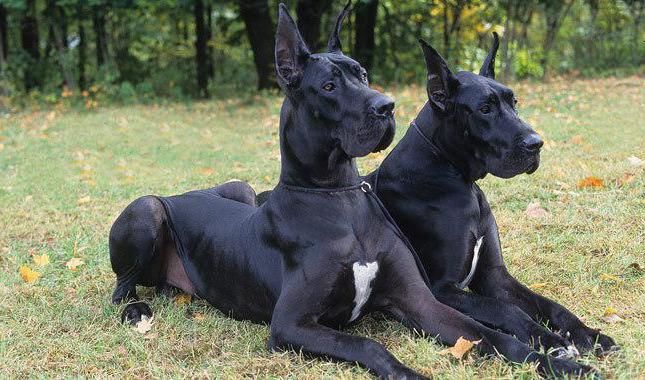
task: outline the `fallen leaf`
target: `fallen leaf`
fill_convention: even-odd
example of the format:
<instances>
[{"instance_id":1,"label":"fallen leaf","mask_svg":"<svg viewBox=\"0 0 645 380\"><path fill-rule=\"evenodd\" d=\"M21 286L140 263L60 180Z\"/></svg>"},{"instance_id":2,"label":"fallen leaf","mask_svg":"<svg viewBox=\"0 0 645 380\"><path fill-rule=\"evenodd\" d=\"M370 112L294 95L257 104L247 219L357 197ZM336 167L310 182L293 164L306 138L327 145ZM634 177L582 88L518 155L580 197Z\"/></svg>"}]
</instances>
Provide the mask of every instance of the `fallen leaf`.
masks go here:
<instances>
[{"instance_id":1,"label":"fallen leaf","mask_svg":"<svg viewBox=\"0 0 645 380\"><path fill-rule=\"evenodd\" d=\"M637 157L632 155L633 156L628 157L627 159L630 165L637 167L642 166L645 164L645 161L644 161Z\"/></svg>"},{"instance_id":2,"label":"fallen leaf","mask_svg":"<svg viewBox=\"0 0 645 380\"><path fill-rule=\"evenodd\" d=\"M601 281L609 281L618 282L622 282L623 280L616 276L604 273L603 272L600 276Z\"/></svg>"},{"instance_id":3,"label":"fallen leaf","mask_svg":"<svg viewBox=\"0 0 645 380\"><path fill-rule=\"evenodd\" d=\"M205 317L203 313L197 312L196 312L192 314L192 319L197 320L195 321L200 321L204 320Z\"/></svg>"},{"instance_id":4,"label":"fallen leaf","mask_svg":"<svg viewBox=\"0 0 645 380\"><path fill-rule=\"evenodd\" d=\"M603 188L604 184L603 180L597 177L593 176L589 176L579 181L577 185L578 188L585 188L589 187L598 188Z\"/></svg>"},{"instance_id":5,"label":"fallen leaf","mask_svg":"<svg viewBox=\"0 0 645 380\"><path fill-rule=\"evenodd\" d=\"M533 290L543 288L547 286L549 284L546 282L542 282L544 283L535 283L528 286L529 288Z\"/></svg>"},{"instance_id":6,"label":"fallen leaf","mask_svg":"<svg viewBox=\"0 0 645 380\"><path fill-rule=\"evenodd\" d=\"M132 328L136 331L141 334L145 334L149 331L151 330L153 323L154 316L149 317L146 315L142 315L141 320Z\"/></svg>"},{"instance_id":7,"label":"fallen leaf","mask_svg":"<svg viewBox=\"0 0 645 380\"><path fill-rule=\"evenodd\" d=\"M627 172L623 174L621 178L616 179L615 183L617 187L621 187L634 181L635 177L635 175L636 174Z\"/></svg>"},{"instance_id":8,"label":"fallen leaf","mask_svg":"<svg viewBox=\"0 0 645 380\"><path fill-rule=\"evenodd\" d=\"M213 168L209 167L204 167L196 169L198 173L200 173L204 175L211 175L215 172Z\"/></svg>"},{"instance_id":9,"label":"fallen leaf","mask_svg":"<svg viewBox=\"0 0 645 380\"><path fill-rule=\"evenodd\" d=\"M528 204L525 211L526 215L532 218L543 218L549 216L549 213L541 207L540 203L537 201Z\"/></svg>"},{"instance_id":10,"label":"fallen leaf","mask_svg":"<svg viewBox=\"0 0 645 380\"><path fill-rule=\"evenodd\" d=\"M449 354L453 355L455 358L460 359L476 345L480 343L482 340L474 341L470 341L460 336L454 346L439 352L440 355L444 355Z\"/></svg>"},{"instance_id":11,"label":"fallen leaf","mask_svg":"<svg viewBox=\"0 0 645 380\"><path fill-rule=\"evenodd\" d=\"M580 135L574 135L570 140L573 144L580 145L582 145L584 142L584 140L582 136Z\"/></svg>"},{"instance_id":12,"label":"fallen leaf","mask_svg":"<svg viewBox=\"0 0 645 380\"><path fill-rule=\"evenodd\" d=\"M78 267L84 264L84 261L78 258L74 257L69 260L65 264L67 268L73 271L76 271L77 267Z\"/></svg>"},{"instance_id":13,"label":"fallen leaf","mask_svg":"<svg viewBox=\"0 0 645 380\"><path fill-rule=\"evenodd\" d=\"M90 196L85 196L83 197L82 197L77 200L77 204L80 205L86 204L90 202L91 200Z\"/></svg>"},{"instance_id":14,"label":"fallen leaf","mask_svg":"<svg viewBox=\"0 0 645 380\"><path fill-rule=\"evenodd\" d=\"M624 322L624 319L619 316L614 308L610 306L607 306L605 310L601 319L602 320L607 323L611 323Z\"/></svg>"},{"instance_id":15,"label":"fallen leaf","mask_svg":"<svg viewBox=\"0 0 645 380\"><path fill-rule=\"evenodd\" d=\"M34 271L27 266L21 266L19 270L20 275L24 281L28 283L32 283L38 280L41 275L39 272Z\"/></svg>"},{"instance_id":16,"label":"fallen leaf","mask_svg":"<svg viewBox=\"0 0 645 380\"><path fill-rule=\"evenodd\" d=\"M42 254L40 255L32 255L32 258L35 264L39 266L44 266L50 263L49 258L47 254Z\"/></svg>"},{"instance_id":17,"label":"fallen leaf","mask_svg":"<svg viewBox=\"0 0 645 380\"><path fill-rule=\"evenodd\" d=\"M176 305L181 306L186 305L190 303L192 299L192 297L190 294L182 293L180 294L179 294L174 297L174 301Z\"/></svg>"},{"instance_id":18,"label":"fallen leaf","mask_svg":"<svg viewBox=\"0 0 645 380\"><path fill-rule=\"evenodd\" d=\"M629 268L639 273L643 272L643 268L641 267L639 263L635 262L634 262L630 264L629 263L628 268Z\"/></svg>"}]
</instances>

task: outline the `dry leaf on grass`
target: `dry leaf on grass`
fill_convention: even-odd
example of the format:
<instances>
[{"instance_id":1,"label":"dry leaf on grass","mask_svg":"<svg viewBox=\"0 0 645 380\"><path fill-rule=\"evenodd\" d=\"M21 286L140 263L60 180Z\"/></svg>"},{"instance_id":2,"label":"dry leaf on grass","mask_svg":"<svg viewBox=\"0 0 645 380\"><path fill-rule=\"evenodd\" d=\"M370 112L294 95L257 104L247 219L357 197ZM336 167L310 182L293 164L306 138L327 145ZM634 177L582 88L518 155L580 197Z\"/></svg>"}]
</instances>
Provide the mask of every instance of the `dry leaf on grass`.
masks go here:
<instances>
[{"instance_id":1,"label":"dry leaf on grass","mask_svg":"<svg viewBox=\"0 0 645 380\"><path fill-rule=\"evenodd\" d=\"M133 327L134 330L141 334L145 334L149 331L151 330L153 323L154 316L149 317L146 315L142 315L141 320L134 326Z\"/></svg>"},{"instance_id":2,"label":"dry leaf on grass","mask_svg":"<svg viewBox=\"0 0 645 380\"><path fill-rule=\"evenodd\" d=\"M79 205L83 205L89 203L91 200L90 196L85 196L83 197L82 197L77 200L77 204Z\"/></svg>"},{"instance_id":3,"label":"dry leaf on grass","mask_svg":"<svg viewBox=\"0 0 645 380\"><path fill-rule=\"evenodd\" d=\"M532 218L543 218L549 216L549 213L541 207L540 203L537 201L528 204L525 211L526 215Z\"/></svg>"},{"instance_id":4,"label":"dry leaf on grass","mask_svg":"<svg viewBox=\"0 0 645 380\"><path fill-rule=\"evenodd\" d=\"M528 286L531 290L533 290L543 288L547 286L549 284L546 282L542 282L544 283L535 283Z\"/></svg>"},{"instance_id":5,"label":"dry leaf on grass","mask_svg":"<svg viewBox=\"0 0 645 380\"><path fill-rule=\"evenodd\" d=\"M636 174L627 172L622 175L622 177L615 180L615 183L617 187L621 187L627 184L632 183L635 179L635 175Z\"/></svg>"},{"instance_id":6,"label":"dry leaf on grass","mask_svg":"<svg viewBox=\"0 0 645 380\"><path fill-rule=\"evenodd\" d=\"M49 258L47 254L37 255L34 254L33 256L32 254L32 258L35 264L39 266L44 266L50 263Z\"/></svg>"},{"instance_id":7,"label":"dry leaf on grass","mask_svg":"<svg viewBox=\"0 0 645 380\"><path fill-rule=\"evenodd\" d=\"M580 135L574 135L570 140L573 144L580 145L582 145L584 142L584 140L582 136Z\"/></svg>"},{"instance_id":8,"label":"dry leaf on grass","mask_svg":"<svg viewBox=\"0 0 645 380\"><path fill-rule=\"evenodd\" d=\"M633 156L628 157L627 159L630 165L637 167L645 165L645 161L644 161L637 157L632 155Z\"/></svg>"},{"instance_id":9,"label":"dry leaf on grass","mask_svg":"<svg viewBox=\"0 0 645 380\"><path fill-rule=\"evenodd\" d=\"M643 268L641 267L639 263L635 262L634 262L630 264L629 263L628 268L633 270L634 271L639 273L643 272Z\"/></svg>"},{"instance_id":10,"label":"dry leaf on grass","mask_svg":"<svg viewBox=\"0 0 645 380\"><path fill-rule=\"evenodd\" d=\"M213 168L209 167L204 167L196 169L197 172L204 175L212 175L215 171Z\"/></svg>"},{"instance_id":11,"label":"dry leaf on grass","mask_svg":"<svg viewBox=\"0 0 645 380\"><path fill-rule=\"evenodd\" d=\"M32 283L38 280L41 275L39 272L34 271L27 266L24 265L20 267L19 271L20 275L24 281L28 283Z\"/></svg>"},{"instance_id":12,"label":"dry leaf on grass","mask_svg":"<svg viewBox=\"0 0 645 380\"><path fill-rule=\"evenodd\" d=\"M65 265L67 268L73 271L77 271L75 270L80 266L84 264L84 261L78 258L74 257L67 261Z\"/></svg>"},{"instance_id":13,"label":"dry leaf on grass","mask_svg":"<svg viewBox=\"0 0 645 380\"><path fill-rule=\"evenodd\" d=\"M200 321L204 320L205 317L203 313L199 312L196 312L192 314L192 319L197 320L195 321Z\"/></svg>"},{"instance_id":14,"label":"dry leaf on grass","mask_svg":"<svg viewBox=\"0 0 645 380\"><path fill-rule=\"evenodd\" d=\"M480 343L482 340L474 341L470 341L460 336L454 346L439 352L440 355L445 355L450 354L454 356L455 358L460 359L476 345Z\"/></svg>"},{"instance_id":15,"label":"dry leaf on grass","mask_svg":"<svg viewBox=\"0 0 645 380\"><path fill-rule=\"evenodd\" d=\"M190 294L182 293L180 294L179 294L174 297L174 301L176 305L181 306L186 305L190 303L192 299L192 297Z\"/></svg>"},{"instance_id":16,"label":"dry leaf on grass","mask_svg":"<svg viewBox=\"0 0 645 380\"><path fill-rule=\"evenodd\" d=\"M577 187L581 189L590 187L595 188L603 188L604 184L603 180L597 177L593 176L590 176L583 179L578 182Z\"/></svg>"},{"instance_id":17,"label":"dry leaf on grass","mask_svg":"<svg viewBox=\"0 0 645 380\"><path fill-rule=\"evenodd\" d=\"M604 273L603 272L600 276L600 280L606 282L622 282L623 280L617 276Z\"/></svg>"},{"instance_id":18,"label":"dry leaf on grass","mask_svg":"<svg viewBox=\"0 0 645 380\"><path fill-rule=\"evenodd\" d=\"M611 323L624 322L624 319L619 316L614 308L610 306L607 306L605 310L601 319L602 320L607 323Z\"/></svg>"}]
</instances>

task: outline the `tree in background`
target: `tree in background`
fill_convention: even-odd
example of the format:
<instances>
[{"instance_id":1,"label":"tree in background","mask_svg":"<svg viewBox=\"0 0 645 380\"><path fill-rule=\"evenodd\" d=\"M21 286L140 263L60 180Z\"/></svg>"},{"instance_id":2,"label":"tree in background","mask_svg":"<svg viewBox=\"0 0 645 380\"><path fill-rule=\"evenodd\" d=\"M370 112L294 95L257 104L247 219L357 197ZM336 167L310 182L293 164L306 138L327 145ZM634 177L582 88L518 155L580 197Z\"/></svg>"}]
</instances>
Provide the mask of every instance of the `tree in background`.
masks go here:
<instances>
[{"instance_id":1,"label":"tree in background","mask_svg":"<svg viewBox=\"0 0 645 380\"><path fill-rule=\"evenodd\" d=\"M274 75L274 23L279 0L0 0L0 93L18 97L36 91L31 97L54 98L63 94L80 96L82 89L98 89L101 96L123 102L138 99L226 96L251 88L270 89L276 87ZM590 75L638 71L645 62L642 25L644 0L354 0L354 12L350 15L343 39L352 55L368 69L371 81L378 84L419 82L425 79L425 71L419 53L417 38L425 37L458 69L475 70L483 57L493 29L502 35L499 64L500 77L505 81L528 78L540 79L563 73ZM285 0L297 17L301 33L312 50L320 50L335 15L345 4L346 0Z\"/></svg>"},{"instance_id":2,"label":"tree in background","mask_svg":"<svg viewBox=\"0 0 645 380\"><path fill-rule=\"evenodd\" d=\"M267 0L239 0L239 10L241 18L244 22L246 31L251 47L258 77L258 89L266 89L276 87L274 68L274 62L275 28L270 13L270 8Z\"/></svg>"},{"instance_id":3,"label":"tree in background","mask_svg":"<svg viewBox=\"0 0 645 380\"><path fill-rule=\"evenodd\" d=\"M302 37L311 51L318 51L322 48L323 44L321 40L321 23L323 15L330 7L332 3L332 0L298 0L297 5L297 25Z\"/></svg>"}]
</instances>

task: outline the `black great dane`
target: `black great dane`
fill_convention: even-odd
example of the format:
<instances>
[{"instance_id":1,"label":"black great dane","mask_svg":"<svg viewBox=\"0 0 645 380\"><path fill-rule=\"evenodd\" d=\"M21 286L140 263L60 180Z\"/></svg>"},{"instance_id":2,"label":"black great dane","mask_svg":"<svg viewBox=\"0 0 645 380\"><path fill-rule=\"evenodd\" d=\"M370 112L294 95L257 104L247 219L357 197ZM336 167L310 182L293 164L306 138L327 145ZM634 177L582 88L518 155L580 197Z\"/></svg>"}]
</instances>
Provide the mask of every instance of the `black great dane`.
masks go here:
<instances>
[{"instance_id":1,"label":"black great dane","mask_svg":"<svg viewBox=\"0 0 645 380\"><path fill-rule=\"evenodd\" d=\"M533 292L510 275L503 261L496 222L484 194L475 182L489 173L502 178L509 178L522 173L532 173L539 167L539 154L543 141L517 114L515 98L511 90L494 80L494 61L499 42L494 33L494 43L478 75L468 72L459 72L453 75L440 55L424 41L420 40L428 70L427 92L429 99L403 138L375 172L368 177L379 197L419 254L429 278L432 291L438 300L489 326L508 332L524 342L553 349L558 356L572 356L592 350L598 355L617 348L611 338L587 326L563 306ZM547 323L562 334L557 335L539 323Z\"/></svg>"},{"instance_id":2,"label":"black great dane","mask_svg":"<svg viewBox=\"0 0 645 380\"><path fill-rule=\"evenodd\" d=\"M224 313L238 319L270 323L269 349L276 350L294 348L312 354L358 363L381 377L424 378L420 374L405 366L376 341L338 331L371 311L383 311L409 326L452 345L462 336L470 340L482 340L478 347L483 353L498 353L515 362L534 361L543 373L576 374L592 372L590 367L544 355L511 336L491 329L436 300L428 287L414 253L367 184L362 184L354 159L385 148L391 143L394 133L393 100L368 87L366 72L358 63L341 53L338 32L348 8L340 14L326 53L314 54L309 52L285 6L281 4L276 37L276 69L279 82L286 96L281 110L280 131L281 167L280 182L261 207L256 207L254 190L243 182L232 182L216 187L168 197L147 196L137 199L125 209L115 222L110 233L110 257L117 279L113 302L128 302L122 317L131 324L152 313L149 307L137 299L135 285L164 287L171 285L202 298Z\"/></svg>"}]
</instances>

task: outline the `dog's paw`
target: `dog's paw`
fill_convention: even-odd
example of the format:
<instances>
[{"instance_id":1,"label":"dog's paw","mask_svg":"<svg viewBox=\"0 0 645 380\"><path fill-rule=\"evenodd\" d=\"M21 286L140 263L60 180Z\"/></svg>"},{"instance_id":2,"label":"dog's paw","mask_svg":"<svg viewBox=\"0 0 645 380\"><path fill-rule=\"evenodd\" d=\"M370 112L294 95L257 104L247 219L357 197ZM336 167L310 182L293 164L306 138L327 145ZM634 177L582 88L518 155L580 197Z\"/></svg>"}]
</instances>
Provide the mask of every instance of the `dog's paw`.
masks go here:
<instances>
[{"instance_id":1,"label":"dog's paw","mask_svg":"<svg viewBox=\"0 0 645 380\"><path fill-rule=\"evenodd\" d=\"M542 376L550 378L557 377L570 377L579 378L583 377L595 379L603 379L602 374L592 367L568 360L555 358L550 358L548 361L539 363L538 367L538 371Z\"/></svg>"},{"instance_id":2,"label":"dog's paw","mask_svg":"<svg viewBox=\"0 0 645 380\"><path fill-rule=\"evenodd\" d=\"M569 338L582 353L592 352L595 356L603 356L619 350L619 347L613 339L597 330L583 326L569 332Z\"/></svg>"},{"instance_id":3,"label":"dog's paw","mask_svg":"<svg viewBox=\"0 0 645 380\"><path fill-rule=\"evenodd\" d=\"M149 306L145 302L139 301L135 301L125 306L121 316L121 323L126 323L135 326L141 321L143 316L150 318L153 314Z\"/></svg>"},{"instance_id":4,"label":"dog's paw","mask_svg":"<svg viewBox=\"0 0 645 380\"><path fill-rule=\"evenodd\" d=\"M397 367L397 368L385 377L389 379L404 380L427 380L431 378L426 376L425 376L415 371L414 370L403 365Z\"/></svg>"}]
</instances>

